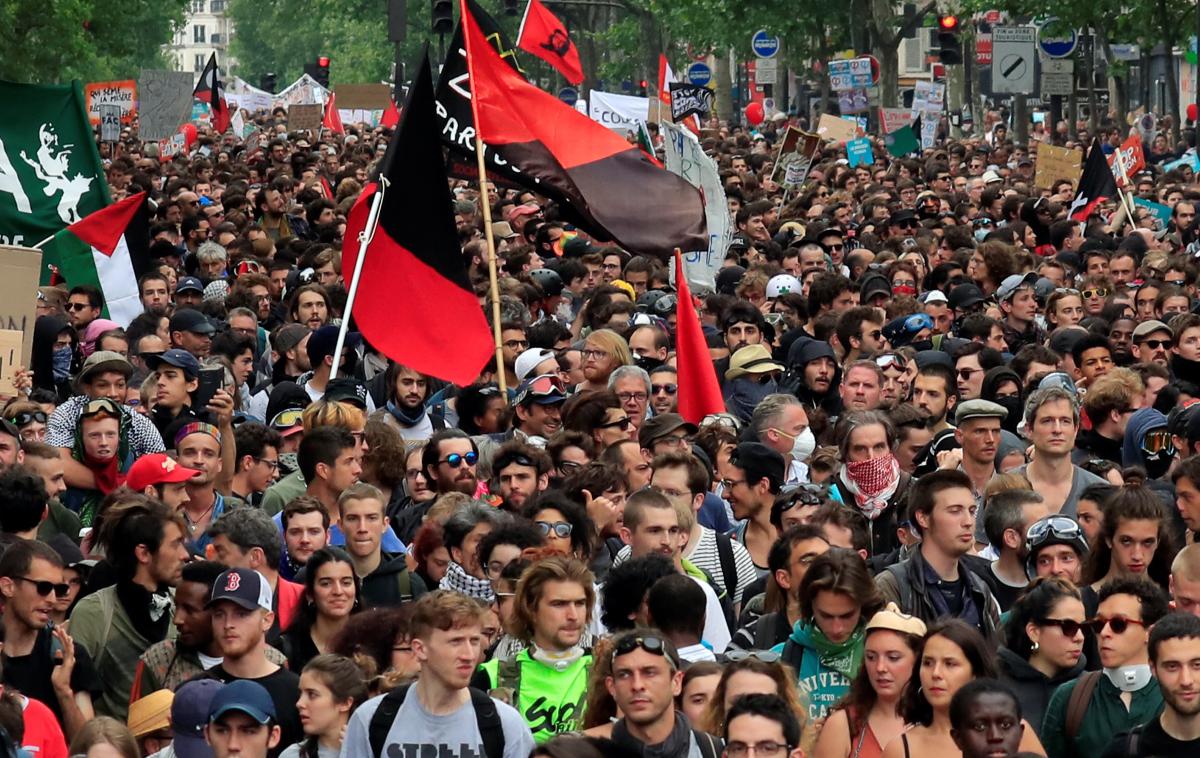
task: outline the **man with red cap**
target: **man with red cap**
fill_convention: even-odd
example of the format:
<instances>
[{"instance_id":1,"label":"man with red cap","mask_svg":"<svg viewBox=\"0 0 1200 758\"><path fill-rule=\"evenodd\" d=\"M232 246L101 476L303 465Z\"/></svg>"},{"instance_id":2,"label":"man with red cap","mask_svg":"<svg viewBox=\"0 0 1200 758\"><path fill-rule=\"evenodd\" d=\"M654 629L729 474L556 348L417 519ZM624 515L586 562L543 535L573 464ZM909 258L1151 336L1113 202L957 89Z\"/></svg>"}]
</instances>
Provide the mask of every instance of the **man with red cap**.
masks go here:
<instances>
[{"instance_id":1,"label":"man with red cap","mask_svg":"<svg viewBox=\"0 0 1200 758\"><path fill-rule=\"evenodd\" d=\"M164 453L156 453L139 458L131 467L126 479L126 484L133 490L158 499L173 509L179 509L189 502L186 483L201 472L195 469L186 467Z\"/></svg>"}]
</instances>

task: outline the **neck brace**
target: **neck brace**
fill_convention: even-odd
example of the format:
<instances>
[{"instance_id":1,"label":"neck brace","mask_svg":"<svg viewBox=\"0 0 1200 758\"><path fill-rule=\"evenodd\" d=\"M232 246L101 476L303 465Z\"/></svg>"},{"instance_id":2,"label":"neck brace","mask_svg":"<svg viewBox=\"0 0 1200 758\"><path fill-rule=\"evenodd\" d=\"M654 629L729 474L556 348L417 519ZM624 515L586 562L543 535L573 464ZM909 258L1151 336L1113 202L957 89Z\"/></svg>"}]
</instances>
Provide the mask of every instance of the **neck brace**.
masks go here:
<instances>
[{"instance_id":1,"label":"neck brace","mask_svg":"<svg viewBox=\"0 0 1200 758\"><path fill-rule=\"evenodd\" d=\"M1112 668L1104 668L1103 672L1110 682L1122 692L1133 692L1141 689L1151 682L1152 676L1149 664L1138 664Z\"/></svg>"}]
</instances>

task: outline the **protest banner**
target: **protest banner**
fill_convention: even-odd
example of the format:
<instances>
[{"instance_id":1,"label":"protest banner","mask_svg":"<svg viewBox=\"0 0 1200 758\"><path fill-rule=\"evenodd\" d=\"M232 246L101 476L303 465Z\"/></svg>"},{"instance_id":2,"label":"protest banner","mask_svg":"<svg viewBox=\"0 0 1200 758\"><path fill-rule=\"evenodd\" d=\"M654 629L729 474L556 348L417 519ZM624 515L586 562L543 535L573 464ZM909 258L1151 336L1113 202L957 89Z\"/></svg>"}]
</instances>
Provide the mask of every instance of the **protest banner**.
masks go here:
<instances>
[{"instance_id":1,"label":"protest banner","mask_svg":"<svg viewBox=\"0 0 1200 758\"><path fill-rule=\"evenodd\" d=\"M1147 209L1153 214L1158 223L1158 229L1166 229L1171 221L1172 211L1170 207L1166 205L1148 200L1133 195L1133 201L1134 205Z\"/></svg>"},{"instance_id":2,"label":"protest banner","mask_svg":"<svg viewBox=\"0 0 1200 758\"><path fill-rule=\"evenodd\" d=\"M15 331L22 334L19 365L29 367L36 319L36 293L39 282L42 255L39 250L21 247L0 246L0 329Z\"/></svg>"},{"instance_id":3,"label":"protest banner","mask_svg":"<svg viewBox=\"0 0 1200 758\"><path fill-rule=\"evenodd\" d=\"M270 111L274 98L273 94L253 86L236 76L232 76L226 81L225 98L230 108L242 108L251 113L259 111Z\"/></svg>"},{"instance_id":4,"label":"protest banner","mask_svg":"<svg viewBox=\"0 0 1200 758\"><path fill-rule=\"evenodd\" d=\"M911 125L916 118L910 109L898 108L880 107L880 133L885 134L892 133L901 127Z\"/></svg>"},{"instance_id":5,"label":"protest banner","mask_svg":"<svg viewBox=\"0 0 1200 758\"><path fill-rule=\"evenodd\" d=\"M855 121L824 113L819 119L816 132L821 138L836 144L842 144L858 136L859 128Z\"/></svg>"},{"instance_id":6,"label":"protest banner","mask_svg":"<svg viewBox=\"0 0 1200 758\"><path fill-rule=\"evenodd\" d=\"M103 104L99 106L100 118L100 140L103 142L114 142L118 140L120 136L121 124L120 116L121 112L120 106L113 104Z\"/></svg>"},{"instance_id":7,"label":"protest banner","mask_svg":"<svg viewBox=\"0 0 1200 758\"><path fill-rule=\"evenodd\" d=\"M868 95L865 89L851 89L838 93L839 109L841 113L847 114L863 113L870 109Z\"/></svg>"},{"instance_id":8,"label":"protest banner","mask_svg":"<svg viewBox=\"0 0 1200 758\"><path fill-rule=\"evenodd\" d=\"M1054 181L1061 179L1070 180L1073 185L1077 182L1082 172L1082 152L1077 149L1063 148L1041 143L1037 147L1036 156L1035 188L1050 188Z\"/></svg>"},{"instance_id":9,"label":"protest banner","mask_svg":"<svg viewBox=\"0 0 1200 758\"><path fill-rule=\"evenodd\" d=\"M23 332L10 329L0 329L0 397L14 397L18 394L14 384L15 373L18 366L22 365L21 360L23 341Z\"/></svg>"},{"instance_id":10,"label":"protest banner","mask_svg":"<svg viewBox=\"0 0 1200 758\"><path fill-rule=\"evenodd\" d=\"M772 179L775 183L793 187L803 184L814 159L815 154L819 151L821 139L817 134L805 132L795 127L789 126L782 139L773 170Z\"/></svg>"},{"instance_id":11,"label":"protest banner","mask_svg":"<svg viewBox=\"0 0 1200 758\"><path fill-rule=\"evenodd\" d=\"M945 85L926 81L918 80L915 84L911 111L913 119L926 114L940 114L943 108Z\"/></svg>"},{"instance_id":12,"label":"protest banner","mask_svg":"<svg viewBox=\"0 0 1200 758\"><path fill-rule=\"evenodd\" d=\"M829 77L832 89L839 92L855 89L861 89L872 86L872 76L870 59L865 57L850 59L836 59L828 61Z\"/></svg>"},{"instance_id":13,"label":"protest banner","mask_svg":"<svg viewBox=\"0 0 1200 758\"><path fill-rule=\"evenodd\" d=\"M308 130L315 130L320 128L323 120L324 110L322 104L293 104L288 109L287 127L289 131Z\"/></svg>"},{"instance_id":14,"label":"protest banner","mask_svg":"<svg viewBox=\"0 0 1200 758\"><path fill-rule=\"evenodd\" d=\"M1108 157L1108 163L1118 187L1122 189L1126 188L1126 178L1132 179L1137 173L1145 167L1146 163L1141 140L1136 136L1132 136L1124 142Z\"/></svg>"},{"instance_id":15,"label":"protest banner","mask_svg":"<svg viewBox=\"0 0 1200 758\"><path fill-rule=\"evenodd\" d=\"M1194 148L1190 148L1177 160L1162 164L1162 168L1164 172L1168 173L1180 168L1189 168L1195 173L1200 173L1200 156Z\"/></svg>"},{"instance_id":16,"label":"protest banner","mask_svg":"<svg viewBox=\"0 0 1200 758\"><path fill-rule=\"evenodd\" d=\"M864 165L869 166L874 164L874 158L870 140L866 138L859 138L847 142L847 154L849 166L853 168L859 165Z\"/></svg>"},{"instance_id":17,"label":"protest banner","mask_svg":"<svg viewBox=\"0 0 1200 758\"><path fill-rule=\"evenodd\" d=\"M272 102L272 107L282 106L286 108L295 105L302 105L323 104L328 98L330 91L320 85L317 81L307 74L303 74L297 80L275 96Z\"/></svg>"},{"instance_id":18,"label":"protest banner","mask_svg":"<svg viewBox=\"0 0 1200 758\"><path fill-rule=\"evenodd\" d=\"M385 84L339 84L335 89L337 106L341 109L350 110L382 110L388 107L391 99L390 87Z\"/></svg>"},{"instance_id":19,"label":"protest banner","mask_svg":"<svg viewBox=\"0 0 1200 758\"><path fill-rule=\"evenodd\" d=\"M732 236L728 207L718 168L712 158L705 154L699 142L686 129L663 121L660 126L664 137L664 165L667 170L679 176L702 191L704 197L706 222L709 236L708 249L703 251L683 251L683 258L688 284L694 287L714 288L716 274L721 267Z\"/></svg>"},{"instance_id":20,"label":"protest banner","mask_svg":"<svg viewBox=\"0 0 1200 758\"><path fill-rule=\"evenodd\" d=\"M100 125L100 105L117 105L120 109L120 121L124 124L130 123L137 110L137 82L133 80L121 80L119 81L95 82L86 84L84 88L84 97L88 112L89 120L93 126Z\"/></svg>"},{"instance_id":21,"label":"protest banner","mask_svg":"<svg viewBox=\"0 0 1200 758\"><path fill-rule=\"evenodd\" d=\"M166 163L176 156L186 151L186 136L180 133L176 133L169 138L158 141L159 157L160 163Z\"/></svg>"},{"instance_id":22,"label":"protest banner","mask_svg":"<svg viewBox=\"0 0 1200 758\"><path fill-rule=\"evenodd\" d=\"M649 98L629 96L613 93L591 90L589 102L589 117L607 127L620 132L636 129L639 122L646 122L649 114Z\"/></svg>"},{"instance_id":23,"label":"protest banner","mask_svg":"<svg viewBox=\"0 0 1200 758\"><path fill-rule=\"evenodd\" d=\"M189 120L192 108L193 76L188 72L142 69L137 82L139 97L138 109L139 123L138 133L141 140L149 142L169 139L183 123Z\"/></svg>"}]
</instances>

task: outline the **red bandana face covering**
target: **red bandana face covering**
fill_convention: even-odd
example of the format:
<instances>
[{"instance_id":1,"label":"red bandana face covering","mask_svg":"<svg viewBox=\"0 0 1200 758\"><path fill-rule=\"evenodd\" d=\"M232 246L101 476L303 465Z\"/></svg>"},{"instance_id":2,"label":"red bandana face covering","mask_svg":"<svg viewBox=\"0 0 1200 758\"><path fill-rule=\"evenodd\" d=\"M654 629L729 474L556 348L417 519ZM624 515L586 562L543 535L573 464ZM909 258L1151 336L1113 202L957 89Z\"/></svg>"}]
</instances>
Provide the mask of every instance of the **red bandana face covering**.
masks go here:
<instances>
[{"instance_id":1,"label":"red bandana face covering","mask_svg":"<svg viewBox=\"0 0 1200 758\"><path fill-rule=\"evenodd\" d=\"M916 288L908 285L899 285L892 288L893 294L896 296L912 296L916 294Z\"/></svg>"},{"instance_id":2,"label":"red bandana face covering","mask_svg":"<svg viewBox=\"0 0 1200 758\"><path fill-rule=\"evenodd\" d=\"M853 462L845 464L844 468L853 488L857 504L867 518L873 520L887 508L887 498L893 494L898 484L900 471L897 460L891 453L884 456L866 461Z\"/></svg>"}]
</instances>

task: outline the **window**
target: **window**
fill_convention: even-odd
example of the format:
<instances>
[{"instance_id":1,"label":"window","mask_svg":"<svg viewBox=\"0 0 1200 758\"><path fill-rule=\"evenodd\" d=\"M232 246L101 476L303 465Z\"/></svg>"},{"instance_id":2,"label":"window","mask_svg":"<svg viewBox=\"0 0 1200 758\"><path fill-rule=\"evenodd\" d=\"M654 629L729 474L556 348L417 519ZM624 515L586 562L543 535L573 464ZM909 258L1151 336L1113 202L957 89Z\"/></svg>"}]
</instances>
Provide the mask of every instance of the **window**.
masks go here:
<instances>
[{"instance_id":1,"label":"window","mask_svg":"<svg viewBox=\"0 0 1200 758\"><path fill-rule=\"evenodd\" d=\"M223 39L222 35L218 32L214 32L210 37L210 43L214 45L218 45L222 43Z\"/></svg>"},{"instance_id":2,"label":"window","mask_svg":"<svg viewBox=\"0 0 1200 758\"><path fill-rule=\"evenodd\" d=\"M191 4L191 9L193 14L204 13L205 9L205 0L194 0Z\"/></svg>"},{"instance_id":3,"label":"window","mask_svg":"<svg viewBox=\"0 0 1200 758\"><path fill-rule=\"evenodd\" d=\"M211 2L210 9L211 13L215 14L219 14L225 12L225 0L212 0Z\"/></svg>"},{"instance_id":4,"label":"window","mask_svg":"<svg viewBox=\"0 0 1200 758\"><path fill-rule=\"evenodd\" d=\"M206 40L206 27L203 25L195 25L193 28L193 43L204 43Z\"/></svg>"},{"instance_id":5,"label":"window","mask_svg":"<svg viewBox=\"0 0 1200 758\"><path fill-rule=\"evenodd\" d=\"M193 72L202 72L207 64L208 56L201 54L194 55L194 63Z\"/></svg>"}]
</instances>

